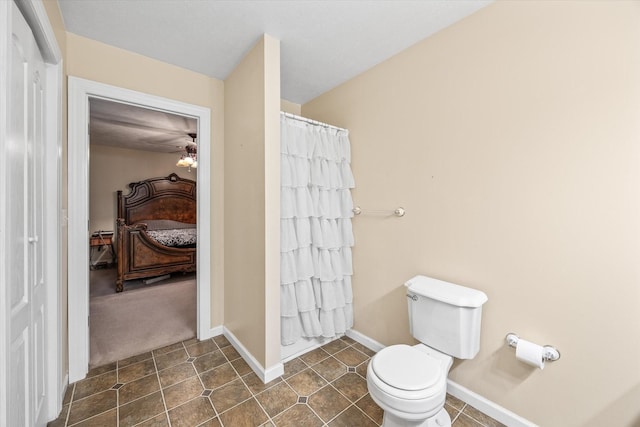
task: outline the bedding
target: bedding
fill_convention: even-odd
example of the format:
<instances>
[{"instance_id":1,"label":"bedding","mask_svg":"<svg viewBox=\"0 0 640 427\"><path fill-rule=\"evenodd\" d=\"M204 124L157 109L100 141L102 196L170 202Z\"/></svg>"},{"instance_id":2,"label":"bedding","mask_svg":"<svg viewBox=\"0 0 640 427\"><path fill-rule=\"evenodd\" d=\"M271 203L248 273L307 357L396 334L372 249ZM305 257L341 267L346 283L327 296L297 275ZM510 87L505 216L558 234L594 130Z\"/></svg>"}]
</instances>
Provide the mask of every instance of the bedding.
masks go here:
<instances>
[{"instance_id":1,"label":"bedding","mask_svg":"<svg viewBox=\"0 0 640 427\"><path fill-rule=\"evenodd\" d=\"M195 244L197 239L197 228L183 228L181 229L171 229L147 230L148 235L159 243L169 247L186 247Z\"/></svg>"}]
</instances>

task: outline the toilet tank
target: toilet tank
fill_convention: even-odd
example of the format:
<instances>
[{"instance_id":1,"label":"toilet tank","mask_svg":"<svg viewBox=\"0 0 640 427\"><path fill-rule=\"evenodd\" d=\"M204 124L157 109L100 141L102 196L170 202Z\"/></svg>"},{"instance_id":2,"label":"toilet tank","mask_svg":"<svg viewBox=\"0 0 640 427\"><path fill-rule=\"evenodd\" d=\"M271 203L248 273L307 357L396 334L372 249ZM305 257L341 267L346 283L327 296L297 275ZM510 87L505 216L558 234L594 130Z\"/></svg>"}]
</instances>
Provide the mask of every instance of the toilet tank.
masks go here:
<instances>
[{"instance_id":1,"label":"toilet tank","mask_svg":"<svg viewBox=\"0 0 640 427\"><path fill-rule=\"evenodd\" d=\"M405 283L407 290L410 329L412 336L424 344L441 352L460 359L471 359L479 352L482 306L488 299L485 293L477 290L424 276L416 276Z\"/></svg>"}]
</instances>

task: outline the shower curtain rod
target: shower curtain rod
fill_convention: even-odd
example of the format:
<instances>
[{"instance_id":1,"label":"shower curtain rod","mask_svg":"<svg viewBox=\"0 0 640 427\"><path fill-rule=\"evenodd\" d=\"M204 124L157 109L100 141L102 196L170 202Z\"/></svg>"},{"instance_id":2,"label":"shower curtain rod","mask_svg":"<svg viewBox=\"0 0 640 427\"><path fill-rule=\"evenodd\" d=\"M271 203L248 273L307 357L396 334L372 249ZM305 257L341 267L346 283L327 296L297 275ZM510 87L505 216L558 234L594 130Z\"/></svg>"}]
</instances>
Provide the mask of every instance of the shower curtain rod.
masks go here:
<instances>
[{"instance_id":1,"label":"shower curtain rod","mask_svg":"<svg viewBox=\"0 0 640 427\"><path fill-rule=\"evenodd\" d=\"M341 128L331 125L317 121L300 116L291 113L283 112L281 110L280 114L292 119L304 122L311 124L341 131L348 132L348 130L343 128Z\"/></svg>"}]
</instances>

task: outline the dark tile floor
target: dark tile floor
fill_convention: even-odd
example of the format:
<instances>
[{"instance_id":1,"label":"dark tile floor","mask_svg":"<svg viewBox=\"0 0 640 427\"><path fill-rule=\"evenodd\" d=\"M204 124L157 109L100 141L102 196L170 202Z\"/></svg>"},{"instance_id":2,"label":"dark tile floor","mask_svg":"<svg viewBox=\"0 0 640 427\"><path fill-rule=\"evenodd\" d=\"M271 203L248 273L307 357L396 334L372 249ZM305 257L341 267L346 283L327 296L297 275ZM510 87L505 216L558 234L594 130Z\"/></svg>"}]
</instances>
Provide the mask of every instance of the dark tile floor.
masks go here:
<instances>
[{"instance_id":1,"label":"dark tile floor","mask_svg":"<svg viewBox=\"0 0 640 427\"><path fill-rule=\"evenodd\" d=\"M190 427L282 426L303 427L322 426L337 427L376 426L382 423L383 412L368 395L365 377L367 365L374 352L347 337L342 337L286 363L284 376L264 385L223 335L205 341L189 340L90 370L87 378L69 386L60 417L49 423L49 427L86 426L98 427L153 426ZM503 425L452 396L447 396L446 408L453 421L453 427L494 427Z\"/></svg>"}]
</instances>

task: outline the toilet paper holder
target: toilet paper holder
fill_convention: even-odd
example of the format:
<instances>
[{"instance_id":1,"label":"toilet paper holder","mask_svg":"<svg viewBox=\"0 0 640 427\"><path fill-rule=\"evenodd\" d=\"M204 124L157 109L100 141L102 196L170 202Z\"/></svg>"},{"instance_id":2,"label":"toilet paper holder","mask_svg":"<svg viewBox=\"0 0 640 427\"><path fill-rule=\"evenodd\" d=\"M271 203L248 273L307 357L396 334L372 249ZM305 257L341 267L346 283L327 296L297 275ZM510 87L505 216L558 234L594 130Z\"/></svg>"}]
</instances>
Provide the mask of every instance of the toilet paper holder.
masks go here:
<instances>
[{"instance_id":1,"label":"toilet paper holder","mask_svg":"<svg viewBox=\"0 0 640 427\"><path fill-rule=\"evenodd\" d=\"M546 361L557 361L560 357L560 353L554 346L546 345L542 347L544 348L543 359ZM506 335L506 340L510 347L516 347L520 338L514 333L510 333Z\"/></svg>"}]
</instances>

